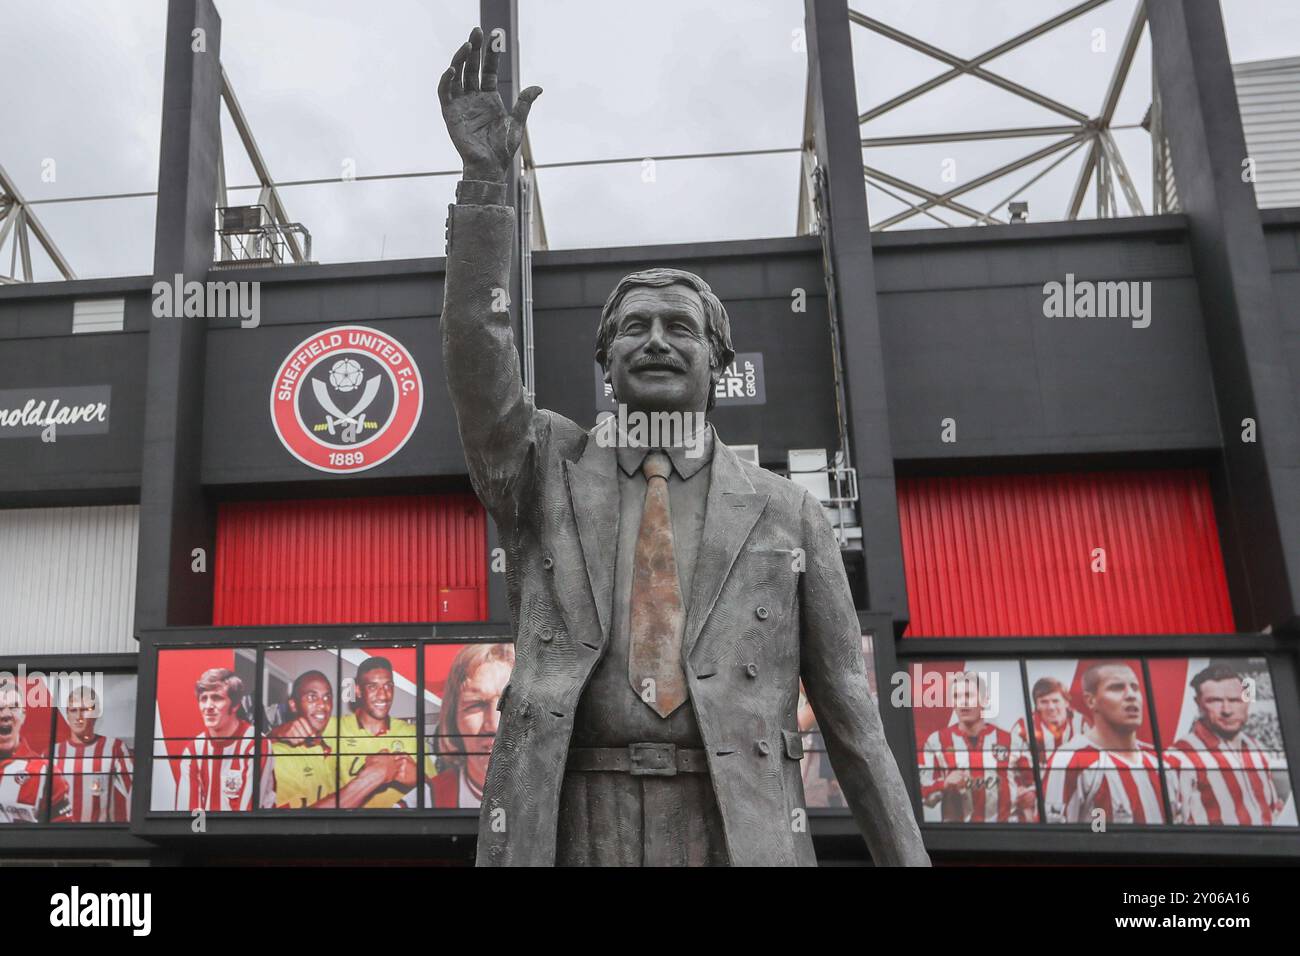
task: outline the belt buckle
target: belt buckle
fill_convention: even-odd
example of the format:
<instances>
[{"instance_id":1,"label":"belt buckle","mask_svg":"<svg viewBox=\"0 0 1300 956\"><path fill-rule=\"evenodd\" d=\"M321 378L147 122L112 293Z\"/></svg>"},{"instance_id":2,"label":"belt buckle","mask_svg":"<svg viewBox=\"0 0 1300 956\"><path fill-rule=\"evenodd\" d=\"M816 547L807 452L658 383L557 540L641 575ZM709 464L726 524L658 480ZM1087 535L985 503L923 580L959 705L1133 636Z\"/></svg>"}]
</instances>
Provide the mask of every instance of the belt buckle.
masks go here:
<instances>
[{"instance_id":1,"label":"belt buckle","mask_svg":"<svg viewBox=\"0 0 1300 956\"><path fill-rule=\"evenodd\" d=\"M675 744L640 743L633 743L628 748L631 764L630 775L667 776L675 776L677 772Z\"/></svg>"}]
</instances>

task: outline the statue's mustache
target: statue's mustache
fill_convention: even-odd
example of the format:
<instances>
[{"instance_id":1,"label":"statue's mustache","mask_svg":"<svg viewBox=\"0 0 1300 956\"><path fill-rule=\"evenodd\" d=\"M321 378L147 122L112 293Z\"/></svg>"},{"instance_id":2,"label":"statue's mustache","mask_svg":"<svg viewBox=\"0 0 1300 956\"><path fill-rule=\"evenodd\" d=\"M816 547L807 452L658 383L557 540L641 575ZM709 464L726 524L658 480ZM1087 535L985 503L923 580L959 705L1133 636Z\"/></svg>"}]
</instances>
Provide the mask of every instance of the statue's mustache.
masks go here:
<instances>
[{"instance_id":1,"label":"statue's mustache","mask_svg":"<svg viewBox=\"0 0 1300 956\"><path fill-rule=\"evenodd\" d=\"M648 367L669 368L676 371L686 371L685 364L676 359L663 356L657 356L653 357L648 357L636 360L630 367L633 372Z\"/></svg>"}]
</instances>

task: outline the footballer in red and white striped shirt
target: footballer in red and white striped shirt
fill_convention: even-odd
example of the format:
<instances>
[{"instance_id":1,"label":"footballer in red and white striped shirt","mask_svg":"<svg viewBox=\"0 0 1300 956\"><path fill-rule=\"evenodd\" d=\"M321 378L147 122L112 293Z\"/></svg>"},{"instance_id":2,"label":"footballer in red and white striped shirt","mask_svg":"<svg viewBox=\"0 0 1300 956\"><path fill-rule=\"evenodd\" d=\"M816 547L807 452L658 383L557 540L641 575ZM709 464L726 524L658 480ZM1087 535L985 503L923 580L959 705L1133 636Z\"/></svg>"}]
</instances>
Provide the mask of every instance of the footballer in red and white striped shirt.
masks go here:
<instances>
[{"instance_id":1,"label":"footballer in red and white striped shirt","mask_svg":"<svg viewBox=\"0 0 1300 956\"><path fill-rule=\"evenodd\" d=\"M953 682L956 722L929 735L922 749L922 799L928 807L941 806L941 819L946 822L1020 822L1031 818L1035 799L1027 749L1008 731L986 721L983 715L988 703L985 683L972 674Z\"/></svg>"},{"instance_id":2,"label":"footballer in red and white striped shirt","mask_svg":"<svg viewBox=\"0 0 1300 956\"><path fill-rule=\"evenodd\" d=\"M1176 822L1196 825L1273 826L1284 807L1273 777L1273 766L1265 749L1244 731L1250 715L1250 702L1242 676L1229 664L1217 661L1200 671L1191 681L1199 714L1188 735L1179 738L1165 755Z\"/></svg>"},{"instance_id":3,"label":"footballer in red and white striped shirt","mask_svg":"<svg viewBox=\"0 0 1300 956\"><path fill-rule=\"evenodd\" d=\"M83 685L71 689L65 701L64 714L68 730L67 738L55 744L54 766L70 786L72 805L69 822L88 823L128 822L133 769L131 749L120 739L96 733L95 727L103 711L97 694L91 687Z\"/></svg>"},{"instance_id":4,"label":"footballer in red and white striped shirt","mask_svg":"<svg viewBox=\"0 0 1300 956\"><path fill-rule=\"evenodd\" d=\"M234 672L224 668L213 668L203 673L196 685L196 696L205 731L185 746L181 762L176 802L177 810L246 811L253 808L255 738L252 725L240 716L243 682ZM275 803L273 766L269 757L263 757L257 806L273 807Z\"/></svg>"},{"instance_id":5,"label":"footballer in red and white striped shirt","mask_svg":"<svg viewBox=\"0 0 1300 956\"><path fill-rule=\"evenodd\" d=\"M52 822L61 822L70 816L70 803L67 784L60 775L52 773L49 760L36 752L22 739L21 732L26 716L24 692L16 683L0 684L0 823L43 823L47 805Z\"/></svg>"},{"instance_id":6,"label":"footballer in red and white striped shirt","mask_svg":"<svg viewBox=\"0 0 1300 956\"><path fill-rule=\"evenodd\" d=\"M1062 682L1052 677L1042 677L1034 683L1031 694L1034 706L1032 718L1035 738L1041 759L1049 758L1060 746L1085 732L1090 725L1084 717L1070 706L1068 690ZM1021 739L1028 740L1025 722L1022 717L1013 727L1013 733Z\"/></svg>"},{"instance_id":7,"label":"footballer in red and white striped shirt","mask_svg":"<svg viewBox=\"0 0 1300 956\"><path fill-rule=\"evenodd\" d=\"M1101 811L1104 824L1156 824L1165 821L1157 755L1152 744L1136 739L1143 722L1143 701L1141 683L1130 665L1114 661L1094 664L1085 671L1082 680L1085 701L1093 716L1093 727L1059 747L1047 763L1044 778L1044 804L1048 823L1095 823L1097 810Z\"/></svg>"}]
</instances>

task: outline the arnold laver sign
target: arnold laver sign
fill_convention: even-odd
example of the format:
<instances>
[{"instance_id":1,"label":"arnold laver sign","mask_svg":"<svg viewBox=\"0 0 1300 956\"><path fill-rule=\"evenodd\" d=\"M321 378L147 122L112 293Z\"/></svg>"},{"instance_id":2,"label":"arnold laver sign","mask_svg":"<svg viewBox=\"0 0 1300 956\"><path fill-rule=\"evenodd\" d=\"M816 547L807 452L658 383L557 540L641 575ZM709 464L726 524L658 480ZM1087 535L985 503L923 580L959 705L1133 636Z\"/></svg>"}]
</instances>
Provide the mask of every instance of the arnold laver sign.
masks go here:
<instances>
[{"instance_id":1,"label":"arnold laver sign","mask_svg":"<svg viewBox=\"0 0 1300 956\"><path fill-rule=\"evenodd\" d=\"M343 474L371 469L395 455L411 436L422 412L423 388L419 370L407 349L387 334L361 325L331 328L305 339L285 358L274 380L270 400L271 419L282 445L300 461L320 471Z\"/></svg>"},{"instance_id":2,"label":"arnold laver sign","mask_svg":"<svg viewBox=\"0 0 1300 956\"><path fill-rule=\"evenodd\" d=\"M0 389L0 438L39 437L50 425L55 427L56 436L104 434L110 430L111 385L95 385L46 388Z\"/></svg>"}]
</instances>

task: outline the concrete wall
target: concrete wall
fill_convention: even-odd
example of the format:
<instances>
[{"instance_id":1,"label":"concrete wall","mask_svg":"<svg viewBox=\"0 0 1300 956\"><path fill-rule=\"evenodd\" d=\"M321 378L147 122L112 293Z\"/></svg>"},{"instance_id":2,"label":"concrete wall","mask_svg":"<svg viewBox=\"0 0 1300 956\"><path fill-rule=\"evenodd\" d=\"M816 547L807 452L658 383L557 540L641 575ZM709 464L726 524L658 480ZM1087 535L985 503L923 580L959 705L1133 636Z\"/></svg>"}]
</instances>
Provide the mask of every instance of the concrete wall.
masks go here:
<instances>
[{"instance_id":1,"label":"concrete wall","mask_svg":"<svg viewBox=\"0 0 1300 956\"><path fill-rule=\"evenodd\" d=\"M1278 321L1283 345L1294 388L1300 381L1300 208L1261 211L1278 313ZM1300 416L1300 393L1295 402Z\"/></svg>"},{"instance_id":2,"label":"concrete wall","mask_svg":"<svg viewBox=\"0 0 1300 956\"><path fill-rule=\"evenodd\" d=\"M1185 236L1177 216L1090 223L1067 223L878 235L875 247L894 452L897 459L1076 454L1212 448L1219 444L1202 315ZM1138 329L1122 318L1045 318L1043 284L1065 281L1068 272L1077 280L1151 282L1151 325ZM941 441L941 419L956 420L956 442Z\"/></svg>"}]
</instances>

